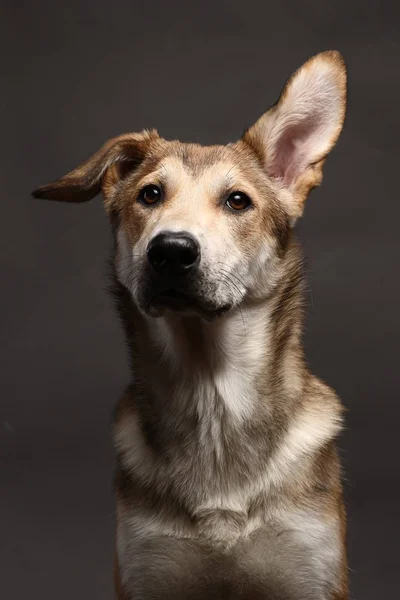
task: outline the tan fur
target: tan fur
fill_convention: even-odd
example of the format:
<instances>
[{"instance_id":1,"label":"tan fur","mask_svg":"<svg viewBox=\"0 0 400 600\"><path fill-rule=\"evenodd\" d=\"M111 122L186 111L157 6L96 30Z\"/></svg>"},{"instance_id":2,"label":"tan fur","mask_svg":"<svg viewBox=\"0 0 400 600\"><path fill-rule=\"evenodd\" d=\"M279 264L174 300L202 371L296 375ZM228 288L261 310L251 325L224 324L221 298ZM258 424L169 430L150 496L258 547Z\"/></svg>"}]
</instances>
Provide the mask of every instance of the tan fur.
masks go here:
<instances>
[{"instance_id":1,"label":"tan fur","mask_svg":"<svg viewBox=\"0 0 400 600\"><path fill-rule=\"evenodd\" d=\"M342 427L342 405L332 389L308 372L301 343L303 286L301 254L290 229L302 211L308 192L322 181L322 167L341 130L345 114L346 74L343 60L337 51L314 56L289 79L276 105L266 113L234 144L207 147L162 139L155 130L115 137L81 166L54 183L38 188L34 196L80 202L90 199L102 189L114 236L114 293L125 330L132 365L133 381L116 408L114 426L117 461L117 537L115 567L116 594L120 600L170 598L282 598L293 600L345 600L347 596L346 522L342 496L340 466L334 442ZM196 240L202 253L198 269L185 289L192 302L178 309L155 302L160 288L146 256L151 243L161 232L184 232ZM226 203L231 192L244 192L252 201L247 211L236 212ZM141 202L141 190L148 185L157 185L163 196L153 207Z\"/></svg>"}]
</instances>

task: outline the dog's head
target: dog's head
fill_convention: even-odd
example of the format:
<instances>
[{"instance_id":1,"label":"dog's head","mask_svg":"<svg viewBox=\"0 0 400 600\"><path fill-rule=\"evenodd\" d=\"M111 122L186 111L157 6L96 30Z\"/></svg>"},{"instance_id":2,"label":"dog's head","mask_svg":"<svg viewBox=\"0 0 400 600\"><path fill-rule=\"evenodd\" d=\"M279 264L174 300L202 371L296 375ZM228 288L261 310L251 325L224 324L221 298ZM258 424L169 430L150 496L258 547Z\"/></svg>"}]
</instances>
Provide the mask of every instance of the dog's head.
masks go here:
<instances>
[{"instance_id":1,"label":"dog's head","mask_svg":"<svg viewBox=\"0 0 400 600\"><path fill-rule=\"evenodd\" d=\"M206 318L213 318L239 305L244 299L265 297L269 290L279 263L283 258L293 224L302 213L305 200L311 189L321 183L323 162L340 134L345 114L346 92L346 72L342 57L336 52L325 52L314 57L302 66L287 82L276 104L248 129L240 140L226 146L203 146L163 140L155 130L123 135L111 140L85 163L56 182L40 187L34 193L34 197L84 203L102 190L117 242L116 269L118 278L129 290L140 309L149 315L158 316L167 310L194 311Z\"/></svg>"}]
</instances>

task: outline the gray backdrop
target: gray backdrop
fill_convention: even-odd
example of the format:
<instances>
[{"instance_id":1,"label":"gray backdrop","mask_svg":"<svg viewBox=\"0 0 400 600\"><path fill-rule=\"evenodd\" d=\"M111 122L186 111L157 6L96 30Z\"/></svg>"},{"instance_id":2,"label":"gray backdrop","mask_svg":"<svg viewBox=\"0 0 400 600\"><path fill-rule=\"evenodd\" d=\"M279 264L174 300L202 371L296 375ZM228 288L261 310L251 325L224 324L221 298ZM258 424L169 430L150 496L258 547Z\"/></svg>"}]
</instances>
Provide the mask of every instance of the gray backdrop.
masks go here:
<instances>
[{"instance_id":1,"label":"gray backdrop","mask_svg":"<svg viewBox=\"0 0 400 600\"><path fill-rule=\"evenodd\" d=\"M275 100L287 76L309 56L324 49L340 49L349 64L349 114L339 145L327 161L323 187L313 193L298 231L308 258L310 287L305 342L312 369L336 388L348 408L346 432L340 442L346 475L352 595L356 600L394 599L398 597L399 523L398 423L399 419L399 189L399 3L325 0L197 2L179 1L38 1L27 3L3 1L0 18L3 69L1 100L1 261L3 276L0 298L2 323L0 433L1 450L0 537L0 582L4 599L70 600L74 598L112 599L113 511L112 489L113 461L110 427L111 408L129 377L121 330L105 290L107 284L105 264L111 239L100 198L81 206L30 200L29 193L34 187L62 175L96 150L106 139L120 133L155 126L164 137L207 143L232 141Z\"/></svg>"}]
</instances>

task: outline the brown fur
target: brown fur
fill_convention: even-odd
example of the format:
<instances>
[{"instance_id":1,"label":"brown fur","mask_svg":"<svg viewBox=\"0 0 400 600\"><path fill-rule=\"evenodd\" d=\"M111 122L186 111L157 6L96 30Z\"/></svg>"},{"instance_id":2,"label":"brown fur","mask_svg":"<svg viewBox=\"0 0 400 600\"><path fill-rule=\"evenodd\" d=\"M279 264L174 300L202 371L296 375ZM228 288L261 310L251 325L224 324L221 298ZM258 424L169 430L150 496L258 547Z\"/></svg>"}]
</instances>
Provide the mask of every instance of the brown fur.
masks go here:
<instances>
[{"instance_id":1,"label":"brown fur","mask_svg":"<svg viewBox=\"0 0 400 600\"><path fill-rule=\"evenodd\" d=\"M342 497L340 466L335 444L342 422L342 405L333 391L308 371L301 343L303 312L303 270L301 253L291 230L310 190L321 182L323 162L339 136L345 113L346 75L342 57L333 51L313 57L289 79L277 103L236 143L210 147L163 140L155 130L115 137L81 166L54 183L38 188L35 197L82 202L102 191L116 242L112 259L114 297L125 331L132 367L132 382L115 409L117 524L115 582L118 599L266 598L272 600L342 600L348 599L345 512ZM186 284L196 304L172 310L156 303L159 283L147 264L146 249L157 232L178 226L196 236L201 244L201 264L195 280ZM226 199L238 189L252 199L248 210L239 213L227 208ZM142 188L150 184L159 186L163 201L151 208L139 200Z\"/></svg>"},{"instance_id":2,"label":"brown fur","mask_svg":"<svg viewBox=\"0 0 400 600\"><path fill-rule=\"evenodd\" d=\"M118 561L117 553L115 550L114 565L114 585L116 594L116 598L119 600L127 600L126 596L124 593L121 582Z\"/></svg>"}]
</instances>

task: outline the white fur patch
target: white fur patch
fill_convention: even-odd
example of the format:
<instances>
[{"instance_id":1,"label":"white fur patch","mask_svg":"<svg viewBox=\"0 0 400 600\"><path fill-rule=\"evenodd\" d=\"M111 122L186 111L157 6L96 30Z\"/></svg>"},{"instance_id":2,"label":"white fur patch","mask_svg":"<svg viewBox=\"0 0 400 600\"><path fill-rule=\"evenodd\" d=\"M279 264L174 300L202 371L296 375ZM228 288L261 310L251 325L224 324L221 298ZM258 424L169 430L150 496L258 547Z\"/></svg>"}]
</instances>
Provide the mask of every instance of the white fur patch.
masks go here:
<instances>
[{"instance_id":1,"label":"white fur patch","mask_svg":"<svg viewBox=\"0 0 400 600\"><path fill-rule=\"evenodd\" d=\"M285 512L279 519L285 529L290 529L301 545L309 549L309 554L314 564L315 572L319 574L321 580L331 581L335 574L339 574L341 555L340 522L337 518L323 519L320 514L313 513L312 511L300 510L296 512Z\"/></svg>"},{"instance_id":2,"label":"white fur patch","mask_svg":"<svg viewBox=\"0 0 400 600\"><path fill-rule=\"evenodd\" d=\"M153 331L153 337L163 350L177 373L179 381L177 392L185 403L185 397L191 397L197 405L200 417L205 416L210 399L214 397L216 391L233 417L240 423L251 416L255 394L254 383L255 376L265 367L269 346L268 316L263 310L244 307L241 312L235 312L215 324L204 324L204 334L206 338L203 351L211 356L217 351L218 361L216 366L193 374L192 364L182 352L176 336L182 334L175 331L172 324L166 319L149 320L150 327Z\"/></svg>"},{"instance_id":3,"label":"white fur patch","mask_svg":"<svg viewBox=\"0 0 400 600\"><path fill-rule=\"evenodd\" d=\"M266 356L268 352L268 323L266 315L258 310L254 310L244 307L241 313L237 313L232 320L227 319L226 325L220 339L219 344L224 360L224 366L218 371L214 373L213 379L218 390L226 405L238 420L242 421L250 416L253 408L252 400L255 396L254 381L255 375L261 371L261 367L267 363Z\"/></svg>"},{"instance_id":4,"label":"white fur patch","mask_svg":"<svg viewBox=\"0 0 400 600\"><path fill-rule=\"evenodd\" d=\"M311 456L317 450L337 435L341 429L341 419L335 407L330 404L318 405L317 409L307 406L300 414L296 415L294 420L280 446L270 460L267 467L266 478L268 485L280 486L289 477L299 461L306 456Z\"/></svg>"}]
</instances>

